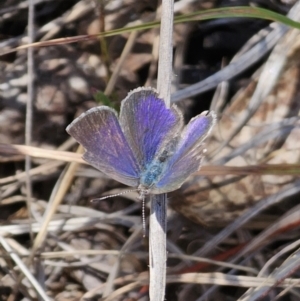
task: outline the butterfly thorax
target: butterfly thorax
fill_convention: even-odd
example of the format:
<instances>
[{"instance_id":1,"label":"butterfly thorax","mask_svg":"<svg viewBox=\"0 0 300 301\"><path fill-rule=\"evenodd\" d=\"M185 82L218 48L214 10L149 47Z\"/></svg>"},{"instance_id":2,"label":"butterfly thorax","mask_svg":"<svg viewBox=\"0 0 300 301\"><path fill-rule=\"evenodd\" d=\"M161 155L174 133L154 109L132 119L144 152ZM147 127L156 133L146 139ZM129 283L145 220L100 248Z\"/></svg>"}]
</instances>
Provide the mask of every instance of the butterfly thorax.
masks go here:
<instances>
[{"instance_id":1,"label":"butterfly thorax","mask_svg":"<svg viewBox=\"0 0 300 301\"><path fill-rule=\"evenodd\" d=\"M150 187L154 185L158 182L161 177L162 173L164 169L164 165L160 161L156 160L153 162L151 162L143 173L141 174L140 183L143 187Z\"/></svg>"},{"instance_id":2,"label":"butterfly thorax","mask_svg":"<svg viewBox=\"0 0 300 301\"><path fill-rule=\"evenodd\" d=\"M157 154L155 158L152 162L147 165L144 171L141 175L140 181L140 185L149 189L150 188L154 186L162 177L166 170L167 165L166 163L173 154L175 149L178 142L178 137L176 136L172 139L163 147L161 152Z\"/></svg>"}]
</instances>

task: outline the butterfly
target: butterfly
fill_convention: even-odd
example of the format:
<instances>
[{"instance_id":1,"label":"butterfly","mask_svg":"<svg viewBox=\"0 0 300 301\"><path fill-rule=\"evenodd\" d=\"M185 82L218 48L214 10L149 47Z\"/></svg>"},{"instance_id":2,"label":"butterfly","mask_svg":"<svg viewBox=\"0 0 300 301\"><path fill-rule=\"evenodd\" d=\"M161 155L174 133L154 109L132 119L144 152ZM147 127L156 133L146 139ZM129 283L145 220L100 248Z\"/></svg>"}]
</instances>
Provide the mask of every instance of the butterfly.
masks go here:
<instances>
[{"instance_id":1,"label":"butterfly","mask_svg":"<svg viewBox=\"0 0 300 301\"><path fill-rule=\"evenodd\" d=\"M126 98L122 100L119 117L116 111L106 106L100 106L93 108L82 114L69 125L66 130L72 137L84 147L85 151L83 158L86 162L110 177L126 185L136 188L142 195L166 193L178 189L191 174L199 170L204 155L204 141L211 131L217 119L214 112L205 112L195 117L184 127L182 114L174 104L168 109L163 99L160 98L158 92L152 88L140 87L130 92Z\"/></svg>"}]
</instances>

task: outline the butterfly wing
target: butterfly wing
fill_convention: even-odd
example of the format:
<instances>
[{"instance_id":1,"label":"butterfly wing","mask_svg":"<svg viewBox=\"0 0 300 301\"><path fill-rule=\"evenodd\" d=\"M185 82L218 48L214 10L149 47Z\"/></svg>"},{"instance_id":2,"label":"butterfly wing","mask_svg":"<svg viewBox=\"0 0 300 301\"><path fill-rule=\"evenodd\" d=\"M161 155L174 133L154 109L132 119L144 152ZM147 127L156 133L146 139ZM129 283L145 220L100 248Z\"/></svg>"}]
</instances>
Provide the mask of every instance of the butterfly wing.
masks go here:
<instances>
[{"instance_id":1,"label":"butterfly wing","mask_svg":"<svg viewBox=\"0 0 300 301\"><path fill-rule=\"evenodd\" d=\"M68 133L84 147L86 151L83 157L84 160L94 167L98 169L112 178L129 186L138 187L140 171L132 151L128 144L120 126L116 113L112 108L102 106L91 109L81 115L70 124L66 129Z\"/></svg>"},{"instance_id":2,"label":"butterfly wing","mask_svg":"<svg viewBox=\"0 0 300 301\"><path fill-rule=\"evenodd\" d=\"M136 156L139 165L142 171L150 165L156 154L162 150L164 146L172 137L177 135L182 128L182 115L174 105L171 109L167 108L163 100L159 98L158 94L153 88L139 88L132 91L122 102L120 116L120 123L126 137Z\"/></svg>"},{"instance_id":3,"label":"butterfly wing","mask_svg":"<svg viewBox=\"0 0 300 301\"><path fill-rule=\"evenodd\" d=\"M203 142L211 130L216 120L215 113L211 112L207 115L199 115L192 119L183 131L173 156L167 161L164 175L160 179L153 188L151 192L154 193L165 193L179 188L187 178L189 176L193 173L199 170L203 156Z\"/></svg>"}]
</instances>

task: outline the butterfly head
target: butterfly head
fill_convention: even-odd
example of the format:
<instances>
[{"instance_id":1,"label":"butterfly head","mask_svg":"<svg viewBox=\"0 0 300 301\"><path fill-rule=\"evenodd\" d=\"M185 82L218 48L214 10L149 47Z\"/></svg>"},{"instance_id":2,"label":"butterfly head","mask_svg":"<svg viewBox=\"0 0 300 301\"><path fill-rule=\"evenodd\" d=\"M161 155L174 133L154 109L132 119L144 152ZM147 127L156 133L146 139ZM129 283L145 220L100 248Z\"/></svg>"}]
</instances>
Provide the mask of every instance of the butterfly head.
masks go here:
<instances>
[{"instance_id":1,"label":"butterfly head","mask_svg":"<svg viewBox=\"0 0 300 301\"><path fill-rule=\"evenodd\" d=\"M139 199L142 200L146 197L145 196L149 195L151 192L151 188L147 187L144 185L140 184L137 189L137 190L139 194Z\"/></svg>"}]
</instances>

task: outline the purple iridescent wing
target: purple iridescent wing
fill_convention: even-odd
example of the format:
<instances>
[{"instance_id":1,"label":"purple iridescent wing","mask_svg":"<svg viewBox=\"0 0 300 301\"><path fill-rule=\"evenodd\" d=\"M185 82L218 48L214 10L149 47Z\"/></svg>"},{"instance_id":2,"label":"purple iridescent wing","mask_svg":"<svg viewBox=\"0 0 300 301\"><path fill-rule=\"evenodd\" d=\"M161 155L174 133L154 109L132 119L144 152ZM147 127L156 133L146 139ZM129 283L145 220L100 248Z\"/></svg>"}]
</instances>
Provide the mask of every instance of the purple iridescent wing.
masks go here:
<instances>
[{"instance_id":1,"label":"purple iridescent wing","mask_svg":"<svg viewBox=\"0 0 300 301\"><path fill-rule=\"evenodd\" d=\"M207 115L201 114L192 119L182 132L180 139L173 155L168 161L165 170L164 174L152 189L151 193L163 193L178 189L191 174L199 170L203 156L203 142L204 140L210 132L216 120L215 114L211 112Z\"/></svg>"},{"instance_id":2,"label":"purple iridescent wing","mask_svg":"<svg viewBox=\"0 0 300 301\"><path fill-rule=\"evenodd\" d=\"M174 105L171 109L167 108L163 100L159 98L158 94L153 88L138 88L129 93L127 97L122 102L120 116L120 123L128 142L134 153L138 163L142 171L146 169L152 162L156 154L162 151L168 141L175 136L177 136L182 128L182 115Z\"/></svg>"},{"instance_id":3,"label":"purple iridescent wing","mask_svg":"<svg viewBox=\"0 0 300 301\"><path fill-rule=\"evenodd\" d=\"M139 182L139 177L140 171L132 151L127 142L119 123L116 112L108 107L100 106L89 110L81 115L70 124L66 129L68 133L84 147L86 151L83 157L84 160L94 167L98 169L112 178L120 182L130 186L137 187Z\"/></svg>"}]
</instances>

